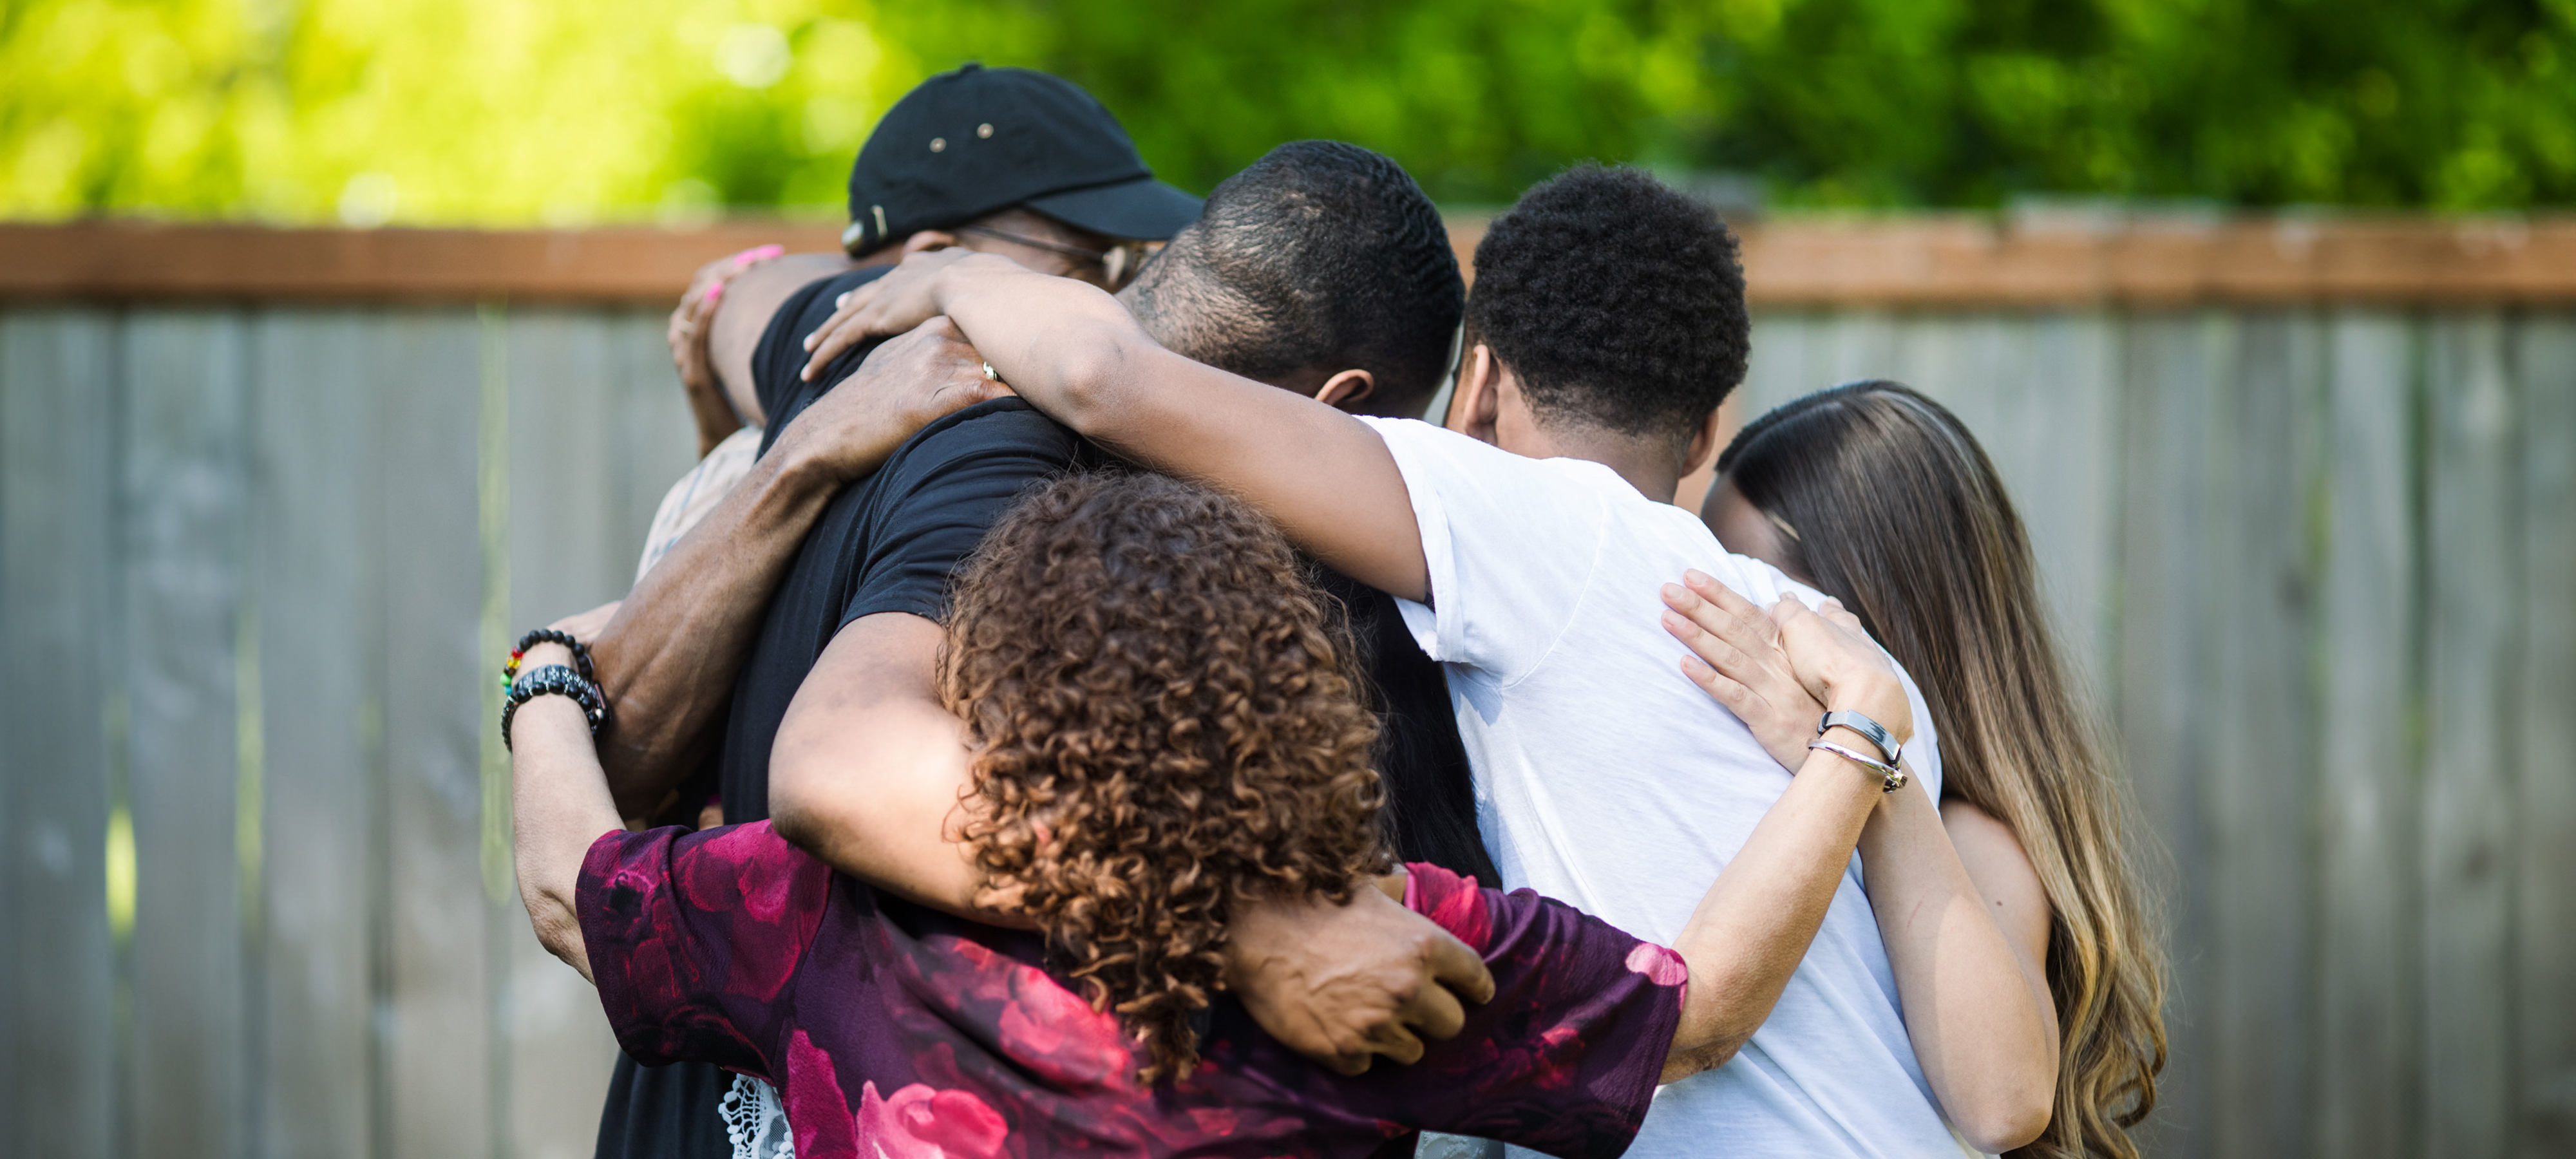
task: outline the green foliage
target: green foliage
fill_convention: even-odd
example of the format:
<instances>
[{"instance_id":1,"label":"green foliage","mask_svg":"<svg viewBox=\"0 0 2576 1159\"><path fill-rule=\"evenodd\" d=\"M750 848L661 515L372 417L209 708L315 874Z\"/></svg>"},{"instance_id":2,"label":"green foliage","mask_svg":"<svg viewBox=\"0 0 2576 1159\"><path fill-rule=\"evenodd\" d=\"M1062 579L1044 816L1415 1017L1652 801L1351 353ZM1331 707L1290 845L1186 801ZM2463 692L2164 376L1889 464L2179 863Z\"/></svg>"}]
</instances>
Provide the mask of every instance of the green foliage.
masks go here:
<instances>
[{"instance_id":1,"label":"green foliage","mask_svg":"<svg viewBox=\"0 0 2576 1159\"><path fill-rule=\"evenodd\" d=\"M2059 0L1612 0L1339 0L972 0L884 5L806 0L0 0L0 215L49 217L104 210L314 220L522 223L701 216L725 205L835 213L848 160L878 111L924 74L966 59L1049 68L1102 95L1164 176L1201 191L1277 142L1305 136L1349 139L1397 156L1444 201L1496 203L1577 158L1755 176L1777 204L1986 206L2023 193L2486 209L2576 202L2576 0Z\"/></svg>"},{"instance_id":2,"label":"green foliage","mask_svg":"<svg viewBox=\"0 0 2576 1159\"><path fill-rule=\"evenodd\" d=\"M607 217L699 218L726 205L837 204L850 158L876 115L923 72L886 51L862 20L805 0L305 0L0 0L0 215L47 217L101 210L350 222L576 223Z\"/></svg>"}]
</instances>

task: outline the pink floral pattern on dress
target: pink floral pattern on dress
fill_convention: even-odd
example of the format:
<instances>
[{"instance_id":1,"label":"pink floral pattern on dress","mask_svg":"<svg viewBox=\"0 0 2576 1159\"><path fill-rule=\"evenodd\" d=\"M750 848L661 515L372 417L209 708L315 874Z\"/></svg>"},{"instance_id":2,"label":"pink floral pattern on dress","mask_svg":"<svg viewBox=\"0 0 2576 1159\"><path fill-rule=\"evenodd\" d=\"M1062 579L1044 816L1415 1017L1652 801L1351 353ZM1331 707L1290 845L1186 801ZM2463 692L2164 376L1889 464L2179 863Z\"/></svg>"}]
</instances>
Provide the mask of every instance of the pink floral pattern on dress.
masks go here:
<instances>
[{"instance_id":1,"label":"pink floral pattern on dress","mask_svg":"<svg viewBox=\"0 0 2576 1159\"><path fill-rule=\"evenodd\" d=\"M1671 949L1651 943L1640 942L1626 957L1625 964L1629 970L1646 976L1657 985L1679 987L1685 985L1688 975L1687 966L1683 959Z\"/></svg>"},{"instance_id":2,"label":"pink floral pattern on dress","mask_svg":"<svg viewBox=\"0 0 2576 1159\"><path fill-rule=\"evenodd\" d=\"M1526 890L1505 895L1431 866L1412 866L1405 901L1482 953L1496 976L1496 998L1471 1010L1467 1029L1410 1068L1382 1062L1353 1079L1308 1064L1268 1038L1230 998L1211 1008L1201 1043L1205 1062L1188 1080L1142 1088L1133 1081L1142 1053L1047 966L1044 944L1033 935L981 926L884 897L795 850L760 823L689 834L677 829L603 835L586 857L578 903L602 1003L623 1046L647 1065L695 1058L768 1080L778 1089L801 1159L1024 1159L1125 1155L1362 1156L1414 1130L1494 1137L1565 1157L1610 1157L1624 1150L1646 1111L1678 1017L1684 972L1679 957Z\"/></svg>"},{"instance_id":3,"label":"pink floral pattern on dress","mask_svg":"<svg viewBox=\"0 0 2576 1159\"><path fill-rule=\"evenodd\" d=\"M1008 1131L1002 1117L973 1093L962 1091L939 1091L918 1082L898 1089L891 1098L881 1098L873 1081L864 1081L856 1122L860 1140L884 1159L1000 1159Z\"/></svg>"}]
</instances>

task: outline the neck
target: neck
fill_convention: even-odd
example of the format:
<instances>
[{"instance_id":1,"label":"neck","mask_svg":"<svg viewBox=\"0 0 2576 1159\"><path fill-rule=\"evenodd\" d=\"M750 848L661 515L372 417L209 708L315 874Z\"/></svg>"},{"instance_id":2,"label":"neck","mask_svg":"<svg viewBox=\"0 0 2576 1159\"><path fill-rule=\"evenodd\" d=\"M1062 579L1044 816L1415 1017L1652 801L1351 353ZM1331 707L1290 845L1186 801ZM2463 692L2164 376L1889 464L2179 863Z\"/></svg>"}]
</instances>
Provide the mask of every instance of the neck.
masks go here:
<instances>
[{"instance_id":1,"label":"neck","mask_svg":"<svg viewBox=\"0 0 2576 1159\"><path fill-rule=\"evenodd\" d=\"M1646 497L1657 502L1672 503L1681 477L1670 451L1653 446L1651 440L1591 427L1541 429L1535 433L1543 445L1524 452L1534 457L1565 457L1592 461L1610 468Z\"/></svg>"}]
</instances>

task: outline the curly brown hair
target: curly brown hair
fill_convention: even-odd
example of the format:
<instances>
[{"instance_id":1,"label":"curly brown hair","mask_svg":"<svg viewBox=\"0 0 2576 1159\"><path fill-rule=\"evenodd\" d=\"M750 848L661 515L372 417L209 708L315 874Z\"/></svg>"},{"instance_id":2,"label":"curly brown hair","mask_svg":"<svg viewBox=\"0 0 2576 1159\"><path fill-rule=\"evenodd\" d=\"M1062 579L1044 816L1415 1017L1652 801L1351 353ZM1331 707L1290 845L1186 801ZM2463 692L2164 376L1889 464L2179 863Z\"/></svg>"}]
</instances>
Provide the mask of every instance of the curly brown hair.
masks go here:
<instances>
[{"instance_id":1,"label":"curly brown hair","mask_svg":"<svg viewBox=\"0 0 2576 1159\"><path fill-rule=\"evenodd\" d=\"M985 901L1010 904L1036 921L1096 1009L1113 1008L1151 1057L1139 1081L1187 1074L1198 1059L1193 1019L1220 984L1228 918L1233 904L1254 897L1317 895L1344 902L1363 878L1390 868L1378 818L1385 794L1369 761L1376 734L1339 610L1306 580L1300 560L1270 522L1232 498L1160 475L1098 472L1064 477L1022 499L991 531L958 582L939 676L944 700L966 723L976 753L966 835L985 878Z\"/></svg>"}]
</instances>

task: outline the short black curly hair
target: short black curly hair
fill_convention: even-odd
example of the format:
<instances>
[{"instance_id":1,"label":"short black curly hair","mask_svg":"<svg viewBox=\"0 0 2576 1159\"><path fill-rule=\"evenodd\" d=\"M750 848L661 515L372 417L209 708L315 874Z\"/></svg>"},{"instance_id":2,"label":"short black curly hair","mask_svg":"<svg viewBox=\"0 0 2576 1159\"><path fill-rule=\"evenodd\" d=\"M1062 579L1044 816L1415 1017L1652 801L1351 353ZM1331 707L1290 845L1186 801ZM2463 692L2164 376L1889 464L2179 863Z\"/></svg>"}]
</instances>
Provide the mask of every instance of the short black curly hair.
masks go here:
<instances>
[{"instance_id":1,"label":"short black curly hair","mask_svg":"<svg viewBox=\"0 0 2576 1159\"><path fill-rule=\"evenodd\" d=\"M1442 217L1404 168L1381 154L1344 142L1309 140L1280 145L1211 192L1200 220L1185 229L1142 271L1127 295L1136 314L1167 345L1190 357L1250 378L1274 382L1299 371L1370 370L1376 387L1359 408L1372 414L1418 415L1443 378L1463 308L1464 286Z\"/></svg>"},{"instance_id":2,"label":"short black curly hair","mask_svg":"<svg viewBox=\"0 0 2576 1159\"><path fill-rule=\"evenodd\" d=\"M1714 211L1635 169L1584 165L1530 189L1489 227L1475 252L1475 279L1464 314L1472 342L1483 342L1516 375L1538 418L1676 439L1686 444L1701 422L1745 376L1751 337L1737 239Z\"/></svg>"}]
</instances>

